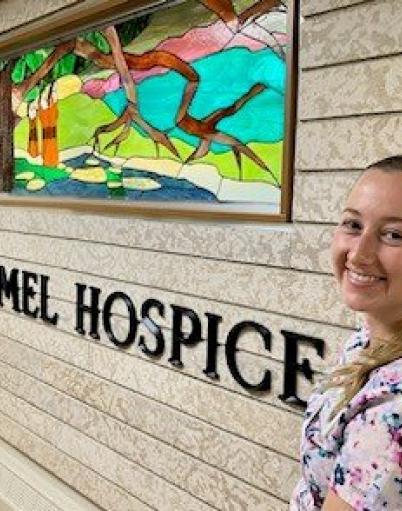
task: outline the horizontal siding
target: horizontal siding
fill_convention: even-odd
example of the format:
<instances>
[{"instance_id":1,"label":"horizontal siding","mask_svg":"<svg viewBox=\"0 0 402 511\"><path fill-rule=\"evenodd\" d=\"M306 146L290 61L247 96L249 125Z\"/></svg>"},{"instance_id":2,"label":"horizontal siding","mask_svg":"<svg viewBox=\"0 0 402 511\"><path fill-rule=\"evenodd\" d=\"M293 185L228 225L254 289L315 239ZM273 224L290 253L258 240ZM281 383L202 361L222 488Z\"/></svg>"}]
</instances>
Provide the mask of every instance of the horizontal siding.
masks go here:
<instances>
[{"instance_id":1,"label":"horizontal siding","mask_svg":"<svg viewBox=\"0 0 402 511\"><path fill-rule=\"evenodd\" d=\"M152 400L142 395L106 381L94 375L71 366L59 360L39 353L29 347L21 346L3 337L4 347L1 351L2 369L2 381L9 384L8 390L19 396L22 391L25 399L31 402L40 399L42 403L46 402L48 395L53 394L58 390L56 402L81 403L83 417L103 417L101 424L114 419L118 427L113 431L126 432L131 437L137 437L136 445L141 445L141 438L147 438L148 446L142 462L159 463L150 456L152 445L165 445L167 451L169 446L177 449L177 460L190 459L197 467L197 459L209 465L261 489L284 495L288 490L282 478L282 474L293 480L298 469L296 461L275 451L267 452L266 448L214 426L202 420L174 409L168 405ZM54 414L62 414L67 420L75 422L85 419L79 417L71 417L71 406L67 405L65 409L56 411L57 403L47 403L46 408ZM50 387L47 393L38 394L38 389ZM115 442L126 442L121 437L116 435ZM36 380L38 387L30 386L28 382ZM176 461L173 456L170 460L171 466L175 466ZM21 356L26 362L20 364ZM97 427L95 422L90 430ZM83 408L84 403L89 406Z\"/></svg>"},{"instance_id":2,"label":"horizontal siding","mask_svg":"<svg viewBox=\"0 0 402 511\"><path fill-rule=\"evenodd\" d=\"M80 431L101 444L108 447L144 469L187 491L194 496L221 509L253 509L253 505L272 507L272 496L252 486L210 466L120 422L71 398L25 375L17 370L1 364L1 386L25 401ZM286 500L284 489L276 483L276 487L269 486L270 491ZM292 478L292 483L295 485L298 469L287 475Z\"/></svg>"},{"instance_id":3,"label":"horizontal siding","mask_svg":"<svg viewBox=\"0 0 402 511\"><path fill-rule=\"evenodd\" d=\"M0 411L0 436L11 445L70 485L82 494L86 496L105 511L126 511L130 510L141 511L152 511L152 508L126 492L97 473L73 458L68 456L48 441L43 439Z\"/></svg>"},{"instance_id":4,"label":"horizontal siding","mask_svg":"<svg viewBox=\"0 0 402 511\"><path fill-rule=\"evenodd\" d=\"M4 441L0 439L0 491L2 495L12 506L9 511L17 510L48 511L98 511L99 507L94 505L56 477L38 466ZM0 511L8 511L2 507L4 502L0 501Z\"/></svg>"},{"instance_id":5,"label":"horizontal siding","mask_svg":"<svg viewBox=\"0 0 402 511\"><path fill-rule=\"evenodd\" d=\"M225 390L188 377L184 374L128 356L123 352L109 349L102 345L91 343L45 326L32 324L27 329L26 320L20 318L17 326L13 325L13 319L8 313L0 313L0 333L5 337L10 330L21 343L58 358L77 367L150 398L166 404L195 417L199 417L211 424L258 443L274 449L278 448L274 425L280 425L287 431L287 423L291 420L296 426L301 424L301 417L295 414ZM296 458L298 454L298 440L288 431L284 436L280 452ZM266 428L260 428L261 423Z\"/></svg>"},{"instance_id":6,"label":"horizontal siding","mask_svg":"<svg viewBox=\"0 0 402 511\"><path fill-rule=\"evenodd\" d=\"M10 268L14 266L30 271L48 274L51 278L49 294L75 302L75 285L76 281L102 288L105 293L117 290L125 291L140 300L136 286L143 287L141 294L145 298L155 297L166 303L195 307L199 298L238 305L282 314L285 309L288 314L301 318L341 324L345 320L345 326L354 325L347 320L352 317L339 302L330 286L323 286L323 282L330 282L332 278L316 274L305 274L295 270L255 266L251 269L248 264L214 261L183 256L155 253L151 255L143 251L67 240L53 239L5 232L1 240L4 244L0 250L0 263ZM299 289L304 289L312 299L307 304ZM277 289L286 289L286 293L277 293ZM209 310L208 305L200 314Z\"/></svg>"},{"instance_id":7,"label":"horizontal siding","mask_svg":"<svg viewBox=\"0 0 402 511\"><path fill-rule=\"evenodd\" d=\"M352 61L362 60L400 53L402 48L401 17L400 4L399 0L381 0L361 2L357 0L353 2L344 1L352 7L345 9L340 9L306 19L301 26L301 32L300 64L303 69L326 66ZM303 1L305 13L313 14L314 10L327 9L329 3L338 4L342 2L330 2L319 0L309 2ZM326 82L329 86L331 81Z\"/></svg>"},{"instance_id":8,"label":"horizontal siding","mask_svg":"<svg viewBox=\"0 0 402 511\"><path fill-rule=\"evenodd\" d=\"M298 153L296 159L296 166L298 170L333 169L363 169L374 162L392 155L402 154L402 116L398 114L375 114L365 116L301 122L298 127Z\"/></svg>"},{"instance_id":9,"label":"horizontal siding","mask_svg":"<svg viewBox=\"0 0 402 511\"><path fill-rule=\"evenodd\" d=\"M304 0L302 3L302 14L305 16L310 16L317 15L322 13L326 13L327 11L338 10L342 8L352 6L356 4L367 3L371 2L373 0Z\"/></svg>"},{"instance_id":10,"label":"horizontal siding","mask_svg":"<svg viewBox=\"0 0 402 511\"><path fill-rule=\"evenodd\" d=\"M304 72L301 84L301 94L303 99L300 105L300 119L304 120L388 112L402 112L402 96L400 92L402 88L402 55L385 58L372 61L365 61L328 68L321 68Z\"/></svg>"},{"instance_id":11,"label":"horizontal siding","mask_svg":"<svg viewBox=\"0 0 402 511\"><path fill-rule=\"evenodd\" d=\"M292 259L292 267L302 270L313 271L319 271L332 274L331 259L331 247L330 247L335 226L331 225L315 224L308 224L298 223L296 226L295 239L293 244Z\"/></svg>"},{"instance_id":12,"label":"horizontal siding","mask_svg":"<svg viewBox=\"0 0 402 511\"><path fill-rule=\"evenodd\" d=\"M70 212L35 209L13 208L10 216L10 208L2 206L0 210L0 231L9 231L36 234L45 236L95 242L103 244L142 249L174 254L193 255L202 258L209 258L285 267L289 265L290 242L293 228L291 224L237 224L178 221L148 220L130 217L126 218L89 215L81 214L78 220L76 215Z\"/></svg>"},{"instance_id":13,"label":"horizontal siding","mask_svg":"<svg viewBox=\"0 0 402 511\"><path fill-rule=\"evenodd\" d=\"M346 202L348 194L356 181L362 173L362 171L338 171L334 170L329 171L323 170L324 171L307 172L309 171L298 172L295 179L294 206L295 204L294 218L295 222L314 222L337 223Z\"/></svg>"},{"instance_id":14,"label":"horizontal siding","mask_svg":"<svg viewBox=\"0 0 402 511\"><path fill-rule=\"evenodd\" d=\"M169 509L175 509L185 511L208 511L212 508L198 499L193 498L189 493L183 491L147 470L125 458L74 428L41 411L23 400L14 396L5 389L0 389L0 397L2 404L2 413L14 420L36 435L40 437L77 461L100 474L106 479L123 489L129 494L154 508L161 509L165 506Z\"/></svg>"},{"instance_id":15,"label":"horizontal siding","mask_svg":"<svg viewBox=\"0 0 402 511\"><path fill-rule=\"evenodd\" d=\"M248 382L258 384L267 369L271 372L272 386L269 392L262 392L251 393L239 385L230 373L226 362L223 345L218 349L217 364L219 375L219 380L212 380L204 375L206 351L206 343L202 342L189 348L183 347L182 359L184 367L179 370L175 369L168 361L170 354L170 344L169 331L164 330L164 334L166 338L167 348L162 356L155 359L149 359L136 344L123 351L128 357L132 356L149 363L164 367L197 380L244 395L252 400L258 400L295 413L294 408L287 405L276 397L283 392L283 362L268 356L268 352L256 355L245 349L239 349L236 355L237 365L241 373ZM305 347L301 354L309 357L313 370L322 371L328 363L329 354L327 352L324 361L315 353L314 349ZM305 398L311 393L312 385L303 378L299 385L300 396ZM118 351L117 347L106 339L106 335L101 335L101 340L95 342L113 350ZM334 338L333 344L328 351L335 352L339 347L336 342L340 336ZM73 331L74 336L83 342L92 342L83 340ZM22 349L16 346L15 350ZM69 306L73 309L73 303ZM344 334L340 339L344 339Z\"/></svg>"},{"instance_id":16,"label":"horizontal siding","mask_svg":"<svg viewBox=\"0 0 402 511\"><path fill-rule=\"evenodd\" d=\"M286 289L288 300L282 309L274 304L272 308L277 310L280 315L286 307L287 316L293 316L299 319L324 322L349 327L355 327L354 315L338 302L338 298L332 287L333 277L328 275L305 273L295 270L287 272L288 282L284 279L277 283L276 289ZM192 308L201 318L207 310L222 315L231 326L243 319L253 319L253 310L270 312L269 306L251 303L247 306L226 300L222 302L217 299L182 294L158 289L154 289L135 284L119 282L97 276L91 275L85 278L85 283L103 289L103 297L114 291L120 291L124 292L133 298L136 304L140 304L150 297L156 298L166 305L173 304ZM55 296L53 290L57 285L57 297L70 301L75 302L74 284L77 280L77 272L15 260L1 257L0 262L10 268L13 264L22 270L31 271L39 273L43 272L50 277L51 296ZM272 286L265 289L266 293L272 292L271 299L273 303L276 296L275 288ZM307 303L299 293L302 288L310 298L312 303ZM330 315L328 308L332 309ZM284 322L286 316L282 316ZM246 314L242 311L247 310Z\"/></svg>"}]
</instances>

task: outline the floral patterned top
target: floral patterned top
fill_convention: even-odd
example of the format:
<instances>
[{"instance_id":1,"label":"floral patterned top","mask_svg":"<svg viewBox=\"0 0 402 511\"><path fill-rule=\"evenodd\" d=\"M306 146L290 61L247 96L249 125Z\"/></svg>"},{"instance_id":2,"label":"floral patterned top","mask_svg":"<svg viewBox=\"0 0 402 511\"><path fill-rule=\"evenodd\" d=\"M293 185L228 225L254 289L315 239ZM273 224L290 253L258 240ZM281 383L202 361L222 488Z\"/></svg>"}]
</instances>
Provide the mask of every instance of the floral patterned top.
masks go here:
<instances>
[{"instance_id":1,"label":"floral patterned top","mask_svg":"<svg viewBox=\"0 0 402 511\"><path fill-rule=\"evenodd\" d=\"M290 504L290 511L316 511L322 508L329 487L356 511L402 511L402 357L372 371L367 382L346 406L330 422L328 418L331 406L340 396L340 390L336 388L323 392L317 387L310 397L305 411L300 452L302 477L293 492ZM369 345L369 327L365 324L348 339L338 359L339 363L349 362L360 351Z\"/></svg>"}]
</instances>

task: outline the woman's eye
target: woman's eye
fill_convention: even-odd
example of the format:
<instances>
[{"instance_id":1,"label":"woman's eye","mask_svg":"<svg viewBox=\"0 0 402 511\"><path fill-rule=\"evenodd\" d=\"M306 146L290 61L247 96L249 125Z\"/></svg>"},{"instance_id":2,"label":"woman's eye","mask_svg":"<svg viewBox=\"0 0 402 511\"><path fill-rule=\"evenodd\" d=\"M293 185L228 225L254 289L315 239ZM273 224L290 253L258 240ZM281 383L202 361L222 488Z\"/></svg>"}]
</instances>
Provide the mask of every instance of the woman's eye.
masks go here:
<instances>
[{"instance_id":1,"label":"woman's eye","mask_svg":"<svg viewBox=\"0 0 402 511\"><path fill-rule=\"evenodd\" d=\"M353 220L345 220L341 222L341 226L345 227L349 230L355 230L355 229L360 227L360 225L357 221Z\"/></svg>"},{"instance_id":2,"label":"woman's eye","mask_svg":"<svg viewBox=\"0 0 402 511\"><path fill-rule=\"evenodd\" d=\"M402 234L396 231L388 231L383 234L390 240L393 241L398 241L402 239Z\"/></svg>"}]
</instances>

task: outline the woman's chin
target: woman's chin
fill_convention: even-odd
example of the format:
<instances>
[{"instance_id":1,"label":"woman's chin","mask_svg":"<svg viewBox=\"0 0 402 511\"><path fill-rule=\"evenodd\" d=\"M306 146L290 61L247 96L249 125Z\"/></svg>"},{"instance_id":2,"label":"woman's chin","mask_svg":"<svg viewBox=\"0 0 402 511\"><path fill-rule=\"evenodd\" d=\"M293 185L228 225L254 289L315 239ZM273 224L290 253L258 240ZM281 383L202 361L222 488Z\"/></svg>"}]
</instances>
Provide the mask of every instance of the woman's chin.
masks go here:
<instances>
[{"instance_id":1,"label":"woman's chin","mask_svg":"<svg viewBox=\"0 0 402 511\"><path fill-rule=\"evenodd\" d=\"M348 295L349 296L343 296L343 301L346 305L346 306L355 311L362 312L368 312L372 311L376 307L373 303L368 300L363 298L363 297L352 296Z\"/></svg>"}]
</instances>

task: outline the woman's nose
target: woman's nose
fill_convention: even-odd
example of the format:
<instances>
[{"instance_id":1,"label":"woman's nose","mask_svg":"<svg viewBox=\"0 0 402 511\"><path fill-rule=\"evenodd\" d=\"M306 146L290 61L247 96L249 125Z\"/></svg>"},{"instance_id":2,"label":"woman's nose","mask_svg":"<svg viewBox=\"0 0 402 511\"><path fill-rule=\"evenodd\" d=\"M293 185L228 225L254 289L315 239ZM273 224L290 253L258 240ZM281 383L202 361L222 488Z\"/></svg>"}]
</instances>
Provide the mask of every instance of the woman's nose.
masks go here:
<instances>
[{"instance_id":1,"label":"woman's nose","mask_svg":"<svg viewBox=\"0 0 402 511\"><path fill-rule=\"evenodd\" d=\"M349 257L351 263L356 265L361 264L370 264L376 259L377 255L377 240L374 234L370 233L362 233L356 240L356 242L353 248L350 252Z\"/></svg>"}]
</instances>

